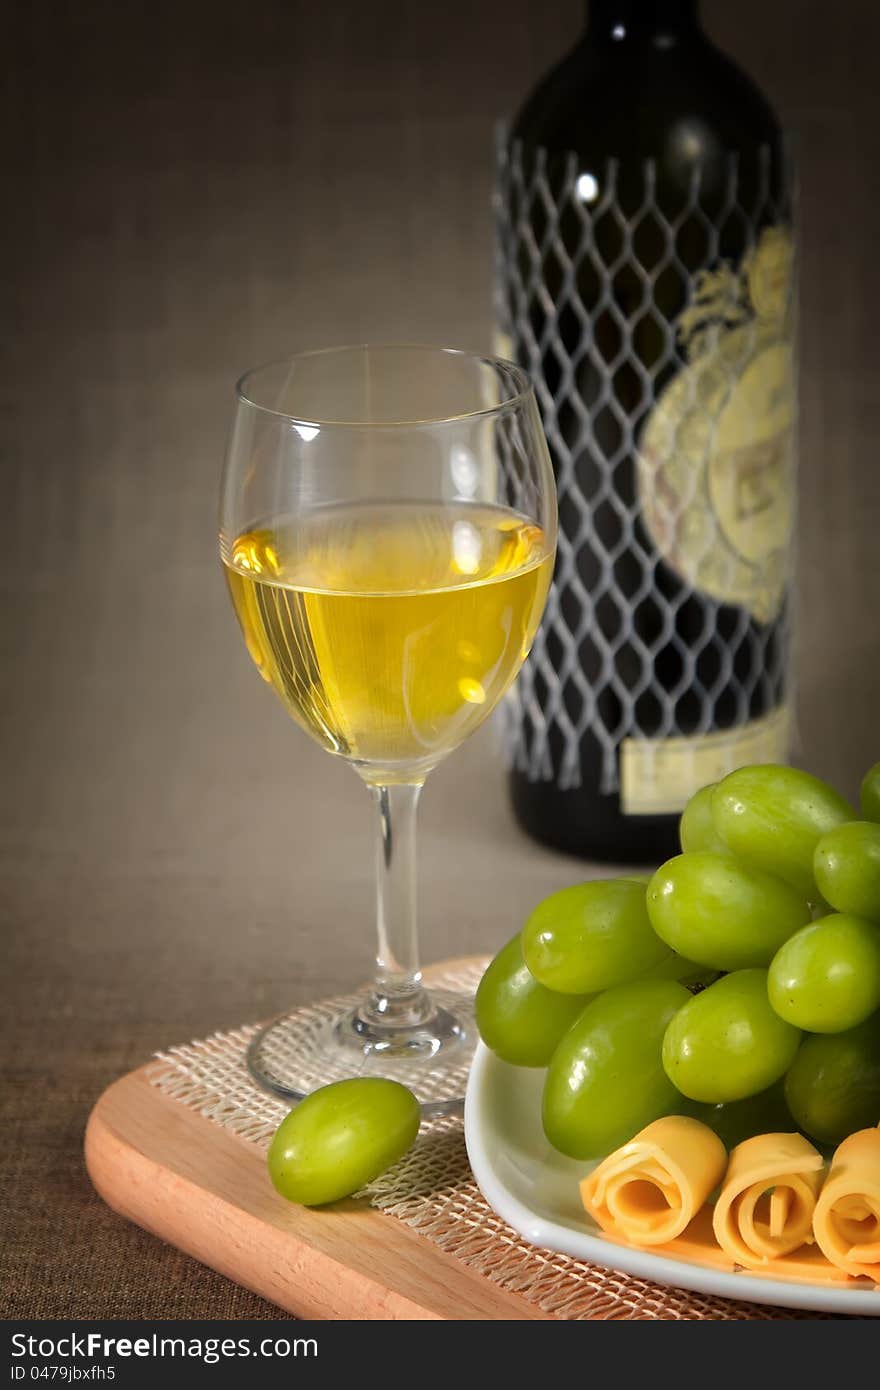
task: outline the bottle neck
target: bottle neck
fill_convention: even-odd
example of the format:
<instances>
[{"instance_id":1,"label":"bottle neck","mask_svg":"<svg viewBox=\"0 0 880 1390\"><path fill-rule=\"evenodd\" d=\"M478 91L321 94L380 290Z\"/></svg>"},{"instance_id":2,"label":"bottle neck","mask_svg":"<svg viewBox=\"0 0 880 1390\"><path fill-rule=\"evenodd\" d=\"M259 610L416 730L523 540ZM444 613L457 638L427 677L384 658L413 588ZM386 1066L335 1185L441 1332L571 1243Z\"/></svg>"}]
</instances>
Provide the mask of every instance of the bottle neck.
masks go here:
<instances>
[{"instance_id":1,"label":"bottle neck","mask_svg":"<svg viewBox=\"0 0 880 1390\"><path fill-rule=\"evenodd\" d=\"M588 17L587 36L590 40L623 44L647 41L672 44L700 32L697 0L588 0L587 13Z\"/></svg>"}]
</instances>

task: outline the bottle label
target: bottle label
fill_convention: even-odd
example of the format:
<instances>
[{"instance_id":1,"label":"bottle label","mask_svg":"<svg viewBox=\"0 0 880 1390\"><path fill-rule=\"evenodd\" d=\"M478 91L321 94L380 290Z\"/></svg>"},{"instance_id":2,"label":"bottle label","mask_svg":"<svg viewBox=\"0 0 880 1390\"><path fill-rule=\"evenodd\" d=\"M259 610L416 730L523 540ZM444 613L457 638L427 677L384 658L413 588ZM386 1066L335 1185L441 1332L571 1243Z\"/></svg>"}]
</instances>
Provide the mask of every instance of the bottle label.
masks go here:
<instances>
[{"instance_id":1,"label":"bottle label","mask_svg":"<svg viewBox=\"0 0 880 1390\"><path fill-rule=\"evenodd\" d=\"M508 361L515 361L516 357L515 344L510 334L496 326L493 333L492 349L495 356Z\"/></svg>"},{"instance_id":2,"label":"bottle label","mask_svg":"<svg viewBox=\"0 0 880 1390\"><path fill-rule=\"evenodd\" d=\"M744 608L763 624L778 615L790 570L789 556L793 519L794 475L793 455L794 377L789 326L792 244L786 227L767 227L737 269L725 264L695 276L690 304L679 316L676 335L690 360L661 394L642 431L637 459L641 517L658 552L677 575L710 597Z\"/></svg>"},{"instance_id":3,"label":"bottle label","mask_svg":"<svg viewBox=\"0 0 880 1390\"><path fill-rule=\"evenodd\" d=\"M785 763L788 759L791 718L788 706L783 705L768 715L732 729L699 735L659 738L626 738L620 748L620 808L626 815L661 815L681 812L694 792L705 784L716 781L739 766L760 762Z\"/></svg>"}]
</instances>

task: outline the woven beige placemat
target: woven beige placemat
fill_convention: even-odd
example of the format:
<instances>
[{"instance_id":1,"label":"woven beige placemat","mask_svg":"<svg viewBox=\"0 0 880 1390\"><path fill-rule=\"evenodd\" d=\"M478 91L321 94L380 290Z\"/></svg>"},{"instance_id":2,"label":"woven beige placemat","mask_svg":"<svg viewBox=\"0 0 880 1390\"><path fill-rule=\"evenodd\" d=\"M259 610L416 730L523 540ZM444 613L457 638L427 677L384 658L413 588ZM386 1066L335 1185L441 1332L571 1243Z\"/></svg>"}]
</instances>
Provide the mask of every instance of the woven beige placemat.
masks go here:
<instances>
[{"instance_id":1,"label":"woven beige placemat","mask_svg":"<svg viewBox=\"0 0 880 1390\"><path fill-rule=\"evenodd\" d=\"M414 1146L402 1160L361 1194L384 1213L407 1224L465 1265L562 1319L735 1320L800 1318L811 1315L773 1307L730 1301L659 1285L528 1245L487 1205L469 1170L460 1118L450 1117L425 1123ZM157 1057L149 1079L167 1095L247 1139L267 1148L274 1130L289 1108L284 1102L263 1091L251 1078L244 1060L248 1044L258 1030L256 1024L183 1045ZM465 996L472 995L483 966L471 962L432 979L435 986ZM301 1010L304 1029L316 1029L359 998L353 995L319 1003Z\"/></svg>"}]
</instances>

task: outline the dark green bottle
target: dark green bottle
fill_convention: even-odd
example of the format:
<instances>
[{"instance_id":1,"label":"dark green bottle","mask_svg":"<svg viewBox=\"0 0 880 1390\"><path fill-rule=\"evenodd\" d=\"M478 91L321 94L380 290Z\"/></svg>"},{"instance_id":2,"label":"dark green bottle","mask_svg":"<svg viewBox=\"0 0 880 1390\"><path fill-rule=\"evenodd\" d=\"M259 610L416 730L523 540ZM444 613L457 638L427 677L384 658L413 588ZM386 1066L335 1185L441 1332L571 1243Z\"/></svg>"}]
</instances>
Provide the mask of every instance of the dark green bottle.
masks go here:
<instances>
[{"instance_id":1,"label":"dark green bottle","mask_svg":"<svg viewBox=\"0 0 880 1390\"><path fill-rule=\"evenodd\" d=\"M791 541L794 497L791 184L780 124L758 88L702 33L693 0L593 0L582 42L536 87L500 145L496 197L499 324L503 349L534 375L560 494L560 544L554 588L544 626L507 712L513 806L522 826L542 842L591 858L628 862L657 860L677 851L677 816L693 790L743 762L787 760Z\"/></svg>"}]
</instances>

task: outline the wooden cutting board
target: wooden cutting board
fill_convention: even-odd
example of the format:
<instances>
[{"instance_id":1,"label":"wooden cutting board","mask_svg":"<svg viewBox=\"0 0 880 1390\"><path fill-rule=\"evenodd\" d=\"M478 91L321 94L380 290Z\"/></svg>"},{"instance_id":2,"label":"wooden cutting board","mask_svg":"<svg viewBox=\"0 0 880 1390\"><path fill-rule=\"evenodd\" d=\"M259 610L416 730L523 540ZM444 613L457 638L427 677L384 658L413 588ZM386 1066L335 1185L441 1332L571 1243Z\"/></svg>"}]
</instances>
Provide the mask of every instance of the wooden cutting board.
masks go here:
<instances>
[{"instance_id":1,"label":"wooden cutting board","mask_svg":"<svg viewBox=\"0 0 880 1390\"><path fill-rule=\"evenodd\" d=\"M798 1317L807 1315L743 1304L734 1305L702 1295L666 1289L583 1265L584 1283L573 1298L570 1274L540 1258L536 1276L534 1251L523 1248L522 1266L506 1284L531 1291L531 1298L502 1285L399 1219L354 1198L315 1211L288 1203L274 1190L267 1173L265 1148L200 1113L195 1104L183 1104L150 1078L161 1079L164 1069L154 1061L114 1082L100 1097L89 1118L85 1139L86 1166L98 1192L119 1214L298 1317L320 1319L558 1320L572 1317L629 1318L642 1316L675 1318ZM497 1224L486 1226L482 1267L508 1273L519 1242L512 1234L499 1234ZM438 984L483 962L469 959L441 963L425 972L426 981ZM460 1214L463 1238L473 1234L476 1215L464 1200L447 1208Z\"/></svg>"},{"instance_id":2,"label":"wooden cutting board","mask_svg":"<svg viewBox=\"0 0 880 1390\"><path fill-rule=\"evenodd\" d=\"M547 1319L551 1317L517 1294L507 1292L395 1219L353 1199L321 1211L287 1204L275 1191L268 1178L264 1150L174 1100L150 1083L146 1066L119 1079L100 1097L89 1118L85 1141L86 1167L99 1194L119 1214L299 1317L323 1319Z\"/></svg>"}]
</instances>

